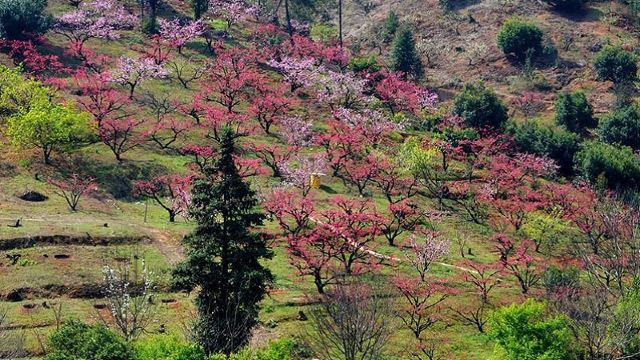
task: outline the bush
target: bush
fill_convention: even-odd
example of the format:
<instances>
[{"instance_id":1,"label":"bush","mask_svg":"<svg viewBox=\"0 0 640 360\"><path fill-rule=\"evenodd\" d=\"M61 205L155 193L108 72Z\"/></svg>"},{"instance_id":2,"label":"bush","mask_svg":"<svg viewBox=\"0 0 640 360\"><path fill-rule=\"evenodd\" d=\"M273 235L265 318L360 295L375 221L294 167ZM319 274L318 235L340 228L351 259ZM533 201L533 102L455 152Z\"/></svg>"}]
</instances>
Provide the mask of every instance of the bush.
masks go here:
<instances>
[{"instance_id":1,"label":"bush","mask_svg":"<svg viewBox=\"0 0 640 360\"><path fill-rule=\"evenodd\" d=\"M576 154L576 170L592 183L597 185L602 188L606 187L614 189L621 188L637 188L640 184L640 161L631 148L624 146L617 146L594 141L590 141L583 144L582 149Z\"/></svg>"},{"instance_id":2,"label":"bush","mask_svg":"<svg viewBox=\"0 0 640 360\"><path fill-rule=\"evenodd\" d=\"M351 58L349 62L349 67L352 71L357 72L363 72L365 71L374 73L379 71L380 67L378 64L376 56L373 55L369 56L362 56L358 57L356 56Z\"/></svg>"},{"instance_id":3,"label":"bush","mask_svg":"<svg viewBox=\"0 0 640 360\"><path fill-rule=\"evenodd\" d=\"M323 24L315 24L311 26L310 34L311 38L315 41L321 42L326 44L330 44L334 43L338 40L339 36L338 29L331 25Z\"/></svg>"},{"instance_id":4,"label":"bush","mask_svg":"<svg viewBox=\"0 0 640 360\"><path fill-rule=\"evenodd\" d=\"M399 25L399 19L394 11L390 11L384 23L383 32L385 42L389 42L397 32Z\"/></svg>"},{"instance_id":5,"label":"bush","mask_svg":"<svg viewBox=\"0 0 640 360\"><path fill-rule=\"evenodd\" d=\"M614 111L600 121L598 131L601 140L605 143L626 145L636 150L640 149L640 109L636 106L632 105Z\"/></svg>"},{"instance_id":6,"label":"bush","mask_svg":"<svg viewBox=\"0 0 640 360\"><path fill-rule=\"evenodd\" d=\"M48 29L50 22L50 17L44 14L47 4L47 0L0 0L0 38L5 37L10 39L14 39L23 37L25 32L30 33L39 34L43 33Z\"/></svg>"},{"instance_id":7,"label":"bush","mask_svg":"<svg viewBox=\"0 0 640 360\"><path fill-rule=\"evenodd\" d=\"M497 96L493 90L486 88L484 84L480 83L476 84L466 84L463 91L456 95L454 102L454 113L462 117L468 126L477 128L488 127L501 128L508 118L507 109Z\"/></svg>"},{"instance_id":8,"label":"bush","mask_svg":"<svg viewBox=\"0 0 640 360\"><path fill-rule=\"evenodd\" d=\"M415 47L415 41L411 29L407 27L402 27L397 33L394 40L391 56L391 63L393 70L402 72L415 78L421 78L423 74L423 66Z\"/></svg>"},{"instance_id":9,"label":"bush","mask_svg":"<svg viewBox=\"0 0 640 360\"><path fill-rule=\"evenodd\" d=\"M524 304L515 304L499 309L494 313L489 322L489 336L496 341L496 359L507 360L565 360L573 359L571 339L571 333L563 316L549 316L545 314L545 305L528 299Z\"/></svg>"},{"instance_id":10,"label":"bush","mask_svg":"<svg viewBox=\"0 0 640 360\"><path fill-rule=\"evenodd\" d=\"M604 81L611 81L617 84L634 82L637 77L637 57L630 52L623 49L619 46L605 46L596 56L594 60L594 65L599 80Z\"/></svg>"},{"instance_id":11,"label":"bush","mask_svg":"<svg viewBox=\"0 0 640 360\"><path fill-rule=\"evenodd\" d=\"M303 349L293 340L288 338L270 342L267 347L253 351L251 349L247 349L241 352L230 356L229 360L290 360L308 357L307 351ZM227 355L219 354L217 355L212 355L208 360L227 360Z\"/></svg>"},{"instance_id":12,"label":"bush","mask_svg":"<svg viewBox=\"0 0 640 360\"><path fill-rule=\"evenodd\" d=\"M203 351L199 346L166 335L160 335L147 338L139 341L135 343L135 360L197 360L206 358Z\"/></svg>"},{"instance_id":13,"label":"bush","mask_svg":"<svg viewBox=\"0 0 640 360\"><path fill-rule=\"evenodd\" d=\"M556 161L562 174L568 175L572 174L574 157L579 148L579 135L561 129L543 126L534 121L528 121L519 126L512 123L508 130L512 135L519 149L524 152L548 157Z\"/></svg>"},{"instance_id":14,"label":"bush","mask_svg":"<svg viewBox=\"0 0 640 360\"><path fill-rule=\"evenodd\" d=\"M497 37L497 42L500 49L506 54L514 54L519 60L523 60L528 56L528 52L532 49L534 55L539 54L542 49L542 40L543 32L533 23L513 18L506 21L503 25Z\"/></svg>"},{"instance_id":15,"label":"bush","mask_svg":"<svg viewBox=\"0 0 640 360\"><path fill-rule=\"evenodd\" d=\"M578 11L582 9L585 2L584 0L544 0L555 8L559 10L570 12L574 12Z\"/></svg>"},{"instance_id":16,"label":"bush","mask_svg":"<svg viewBox=\"0 0 640 360\"><path fill-rule=\"evenodd\" d=\"M49 360L134 360L134 354L132 350L124 340L116 334L102 325L89 325L74 320L64 324L52 334L49 340L50 342L51 351L45 359Z\"/></svg>"},{"instance_id":17,"label":"bush","mask_svg":"<svg viewBox=\"0 0 640 360\"><path fill-rule=\"evenodd\" d=\"M555 120L558 125L563 126L569 131L577 133L584 133L586 129L595 127L597 125L597 121L593 116L593 109L591 105L588 101L584 92L580 91L569 93L561 93L559 94L555 104Z\"/></svg>"}]
</instances>

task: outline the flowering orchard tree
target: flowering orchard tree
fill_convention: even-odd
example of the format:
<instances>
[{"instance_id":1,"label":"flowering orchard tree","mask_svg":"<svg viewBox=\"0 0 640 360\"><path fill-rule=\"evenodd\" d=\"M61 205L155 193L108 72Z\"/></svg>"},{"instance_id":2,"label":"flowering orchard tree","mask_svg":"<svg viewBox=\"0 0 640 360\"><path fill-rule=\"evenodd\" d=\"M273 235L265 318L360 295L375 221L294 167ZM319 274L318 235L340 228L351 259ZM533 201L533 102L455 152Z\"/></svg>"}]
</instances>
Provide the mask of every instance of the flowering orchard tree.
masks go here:
<instances>
[{"instance_id":1,"label":"flowering orchard tree","mask_svg":"<svg viewBox=\"0 0 640 360\"><path fill-rule=\"evenodd\" d=\"M234 161L239 174L243 178L252 177L250 176L267 175L269 170L262 166L262 162L260 159L250 158L243 158L234 154Z\"/></svg>"},{"instance_id":2,"label":"flowering orchard tree","mask_svg":"<svg viewBox=\"0 0 640 360\"><path fill-rule=\"evenodd\" d=\"M42 54L36 47L35 43L44 43L45 39L43 37L27 40L4 40L1 45L6 45L9 50L9 55L16 66L21 64L25 70L33 74L37 74L39 78L43 78L42 73L68 72L69 70L62 63L57 55L48 54L48 55Z\"/></svg>"},{"instance_id":3,"label":"flowering orchard tree","mask_svg":"<svg viewBox=\"0 0 640 360\"><path fill-rule=\"evenodd\" d=\"M314 201L311 196L305 196L286 188L277 188L266 195L263 204L266 209L269 213L275 219L286 236L297 236L312 227L312 217L315 212L315 206Z\"/></svg>"},{"instance_id":4,"label":"flowering orchard tree","mask_svg":"<svg viewBox=\"0 0 640 360\"><path fill-rule=\"evenodd\" d=\"M159 26L158 32L159 36L171 46L176 48L179 54L182 54L182 51L185 45L202 35L206 29L205 23L200 19L194 21L186 22L186 23L179 19L169 20L161 19L157 21Z\"/></svg>"},{"instance_id":5,"label":"flowering orchard tree","mask_svg":"<svg viewBox=\"0 0 640 360\"><path fill-rule=\"evenodd\" d=\"M493 208L499 217L494 224L499 227L512 226L516 231L520 229L526 220L528 214L534 211L542 209L548 202L548 197L536 188L540 177L553 175L557 167L551 160L530 155L524 155L520 154L513 158L502 155L494 156L489 166L485 185L478 194L483 201Z\"/></svg>"},{"instance_id":6,"label":"flowering orchard tree","mask_svg":"<svg viewBox=\"0 0 640 360\"><path fill-rule=\"evenodd\" d=\"M271 126L287 115L291 107L295 104L295 100L286 94L285 85L281 82L274 85L257 87L255 97L251 100L251 104L248 110L252 117L256 119L260 126L266 134L270 134Z\"/></svg>"},{"instance_id":7,"label":"flowering orchard tree","mask_svg":"<svg viewBox=\"0 0 640 360\"><path fill-rule=\"evenodd\" d=\"M308 195L312 188L312 184L311 182L312 176L321 176L327 170L327 161L323 154L315 154L313 155L304 157L302 156L296 155L293 160L280 164L279 167L281 173L284 180L285 185L299 189L304 197Z\"/></svg>"},{"instance_id":8,"label":"flowering orchard tree","mask_svg":"<svg viewBox=\"0 0 640 360\"><path fill-rule=\"evenodd\" d=\"M124 118L120 119L108 118L101 122L99 130L99 135L103 143L109 147L119 162L123 161L122 155L126 152L140 145L144 139L139 132L138 128L144 123L144 120L139 120L132 118Z\"/></svg>"},{"instance_id":9,"label":"flowering orchard tree","mask_svg":"<svg viewBox=\"0 0 640 360\"><path fill-rule=\"evenodd\" d=\"M421 109L432 108L436 105L438 98L437 94L422 88L409 81L403 80L400 73L386 72L383 77L375 86L375 94L389 109L393 113L404 111L412 113L418 113Z\"/></svg>"},{"instance_id":10,"label":"flowering orchard tree","mask_svg":"<svg viewBox=\"0 0 640 360\"><path fill-rule=\"evenodd\" d=\"M389 217L381 224L382 231L390 246L395 246L395 240L402 234L408 231L412 232L413 231L426 222L426 214L418 208L420 207L408 198L394 203L390 203L388 206Z\"/></svg>"},{"instance_id":11,"label":"flowering orchard tree","mask_svg":"<svg viewBox=\"0 0 640 360\"><path fill-rule=\"evenodd\" d=\"M369 154L363 158L349 157L343 162L342 171L338 172L338 177L342 178L347 183L355 187L360 195L364 197L367 188L377 176L380 168L379 159L375 154Z\"/></svg>"},{"instance_id":12,"label":"flowering orchard tree","mask_svg":"<svg viewBox=\"0 0 640 360\"><path fill-rule=\"evenodd\" d=\"M290 83L290 92L295 93L300 89L305 89L313 87L316 83L319 77L320 72L324 71L324 68L316 66L314 58L304 58L300 59L292 57L283 57L279 60L272 59L268 61L268 65L272 67L283 75L285 82Z\"/></svg>"},{"instance_id":13,"label":"flowering orchard tree","mask_svg":"<svg viewBox=\"0 0 640 360\"><path fill-rule=\"evenodd\" d=\"M77 87L80 97L78 102L83 109L92 114L99 129L103 120L109 118L118 120L131 115L127 108L131 103L127 96L112 87L110 77L106 74L91 74L83 70L78 70L73 79Z\"/></svg>"},{"instance_id":14,"label":"flowering orchard tree","mask_svg":"<svg viewBox=\"0 0 640 360\"><path fill-rule=\"evenodd\" d=\"M359 156L362 157L366 156L365 150L368 143L366 138L359 132L354 130L341 121L334 119L330 119L326 122L329 129L326 133L321 134L316 137L316 143L324 148L324 151L330 166L333 171L333 176L341 176L345 166L346 162Z\"/></svg>"},{"instance_id":15,"label":"flowering orchard tree","mask_svg":"<svg viewBox=\"0 0 640 360\"><path fill-rule=\"evenodd\" d=\"M152 199L168 213L170 222L175 222L176 215L186 215L191 201L190 189L193 178L192 176L170 175L163 175L155 178L149 181L143 180L135 182L134 187L134 193L135 195Z\"/></svg>"},{"instance_id":16,"label":"flowering orchard tree","mask_svg":"<svg viewBox=\"0 0 640 360\"><path fill-rule=\"evenodd\" d=\"M337 72L328 70L326 73L322 73L316 77L315 85L318 100L326 104L332 109L344 108L351 109L368 104L372 99L365 94L367 80L360 78L352 72Z\"/></svg>"},{"instance_id":17,"label":"flowering orchard tree","mask_svg":"<svg viewBox=\"0 0 640 360\"><path fill-rule=\"evenodd\" d=\"M216 159L217 152L215 148L205 145L191 144L187 144L179 150L180 154L193 157L193 163L201 173L205 173L205 170L213 165Z\"/></svg>"},{"instance_id":18,"label":"flowering orchard tree","mask_svg":"<svg viewBox=\"0 0 640 360\"><path fill-rule=\"evenodd\" d=\"M94 178L90 177L82 176L76 173L72 173L69 177L60 179L50 179L47 181L57 189L55 193L65 199L71 211L77 211L77 207L79 202L82 197L87 196L97 191L98 187Z\"/></svg>"},{"instance_id":19,"label":"flowering orchard tree","mask_svg":"<svg viewBox=\"0 0 640 360\"><path fill-rule=\"evenodd\" d=\"M493 308L493 304L491 304L489 297L490 292L497 287L500 280L499 275L503 272L504 268L501 264L483 264L470 260L466 260L459 265L468 270L463 272L462 277L463 281L472 286L473 292L478 298L464 303L457 307L452 307L452 311L455 313L455 317L464 324L475 327L481 333L485 333L485 328L489 318L490 312Z\"/></svg>"},{"instance_id":20,"label":"flowering orchard tree","mask_svg":"<svg viewBox=\"0 0 640 360\"><path fill-rule=\"evenodd\" d=\"M404 299L404 303L397 315L407 329L411 331L418 343L418 352L427 349L424 333L432 327L443 318L441 307L446 298L455 293L452 289L448 287L444 280L429 278L428 273L432 264L448 252L448 242L441 239L438 233L433 232L420 239L414 237L411 241L411 250L407 256L408 262L412 265L413 275L397 275L393 280L393 284Z\"/></svg>"},{"instance_id":21,"label":"flowering orchard tree","mask_svg":"<svg viewBox=\"0 0 640 360\"><path fill-rule=\"evenodd\" d=\"M381 112L367 109L361 112L356 112L352 110L340 107L333 112L334 117L341 121L353 131L359 132L374 148L380 144L384 137L393 131L400 130L404 128L403 124L399 124L392 121Z\"/></svg>"},{"instance_id":22,"label":"flowering orchard tree","mask_svg":"<svg viewBox=\"0 0 640 360\"><path fill-rule=\"evenodd\" d=\"M316 225L311 229L300 233L295 236L288 237L288 251L293 264L299 271L301 275L312 276L318 292L322 294L327 285L341 281L348 277L364 273L375 268L381 259L375 256L372 247L379 232L380 216L375 212L373 204L369 201L350 199L341 196L337 196L330 201L332 207L321 212L318 219L310 218Z\"/></svg>"},{"instance_id":23,"label":"flowering orchard tree","mask_svg":"<svg viewBox=\"0 0 640 360\"><path fill-rule=\"evenodd\" d=\"M83 2L78 8L59 17L55 20L54 30L67 38L73 44L72 48L81 59L85 59L86 55L83 50L85 42L92 38L96 38L108 40L114 40L120 38L120 30L132 29L138 23L137 18L126 10L119 1L113 0L92 0L94 1Z\"/></svg>"},{"instance_id":24,"label":"flowering orchard tree","mask_svg":"<svg viewBox=\"0 0 640 360\"><path fill-rule=\"evenodd\" d=\"M306 147L312 145L314 140L314 126L312 121L303 119L303 118L296 116L287 116L282 118L279 120L280 130L280 136L289 146Z\"/></svg>"},{"instance_id":25,"label":"flowering orchard tree","mask_svg":"<svg viewBox=\"0 0 640 360\"><path fill-rule=\"evenodd\" d=\"M311 38L297 34L294 34L289 42L284 42L282 45L282 51L289 56L300 59L311 58L315 59L314 62L318 65L324 65L322 64L337 66L343 69L348 65L349 58L344 48L337 46L327 46L321 42L313 41Z\"/></svg>"},{"instance_id":26,"label":"flowering orchard tree","mask_svg":"<svg viewBox=\"0 0 640 360\"><path fill-rule=\"evenodd\" d=\"M258 9L244 1L240 0L212 0L210 4L211 11L215 16L220 17L225 20L227 24L227 28L229 28L241 21L245 20L252 17L256 17L258 13Z\"/></svg>"},{"instance_id":27,"label":"flowering orchard tree","mask_svg":"<svg viewBox=\"0 0 640 360\"><path fill-rule=\"evenodd\" d=\"M135 89L143 82L149 79L162 79L168 77L169 73L161 66L155 63L153 59L149 58L141 58L137 59L125 57L121 57L117 68L111 73L111 81L129 88L129 99L133 99Z\"/></svg>"},{"instance_id":28,"label":"flowering orchard tree","mask_svg":"<svg viewBox=\"0 0 640 360\"><path fill-rule=\"evenodd\" d=\"M202 79L208 72L212 65L208 62L201 63L189 60L184 61L176 60L168 63L167 65L171 70L173 79L176 79L182 85L184 89L189 89L191 83Z\"/></svg>"},{"instance_id":29,"label":"flowering orchard tree","mask_svg":"<svg viewBox=\"0 0 640 360\"><path fill-rule=\"evenodd\" d=\"M169 116L161 116L143 135L156 144L162 149L170 149L175 142L182 138L186 131L188 131L192 126L191 120L179 119Z\"/></svg>"},{"instance_id":30,"label":"flowering orchard tree","mask_svg":"<svg viewBox=\"0 0 640 360\"><path fill-rule=\"evenodd\" d=\"M291 157L300 149L295 146L283 145L271 142L267 143L257 142L251 142L247 144L247 149L263 162L271 171L273 177L281 177L282 175L280 169L281 164L288 162Z\"/></svg>"},{"instance_id":31,"label":"flowering orchard tree","mask_svg":"<svg viewBox=\"0 0 640 360\"><path fill-rule=\"evenodd\" d=\"M529 240L524 240L518 245L508 236L504 234L498 234L493 238L496 243L495 248L500 257L499 262L507 273L511 274L516 277L521 287L522 295L528 294L532 287L536 285L540 281L542 273L541 259L530 254L535 250L535 244Z\"/></svg>"},{"instance_id":32,"label":"flowering orchard tree","mask_svg":"<svg viewBox=\"0 0 640 360\"><path fill-rule=\"evenodd\" d=\"M372 180L376 187L381 190L389 204L393 204L411 198L417 194L419 190L418 182L415 176L410 172L408 167L400 160L382 158L378 158L378 170Z\"/></svg>"}]
</instances>

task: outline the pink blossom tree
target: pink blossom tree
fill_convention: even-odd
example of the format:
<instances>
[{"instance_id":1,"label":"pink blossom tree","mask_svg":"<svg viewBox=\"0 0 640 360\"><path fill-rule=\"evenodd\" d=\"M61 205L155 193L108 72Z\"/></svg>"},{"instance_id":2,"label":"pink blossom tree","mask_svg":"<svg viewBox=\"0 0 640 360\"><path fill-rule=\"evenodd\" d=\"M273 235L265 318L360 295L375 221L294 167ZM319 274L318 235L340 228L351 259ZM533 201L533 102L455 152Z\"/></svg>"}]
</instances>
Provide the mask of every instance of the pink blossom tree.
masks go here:
<instances>
[{"instance_id":1,"label":"pink blossom tree","mask_svg":"<svg viewBox=\"0 0 640 360\"><path fill-rule=\"evenodd\" d=\"M126 152L140 145L143 140L143 136L139 133L138 129L145 121L132 118L125 118L119 119L109 118L102 121L99 130L99 135L103 143L108 146L115 156L117 161L122 162L123 160L122 155Z\"/></svg>"},{"instance_id":2,"label":"pink blossom tree","mask_svg":"<svg viewBox=\"0 0 640 360\"><path fill-rule=\"evenodd\" d=\"M184 22L179 19L170 20L160 19L158 22L159 28L158 33L161 38L172 46L176 48L179 54L182 54L182 51L185 45L202 35L205 32L206 26L202 20L200 19L188 22Z\"/></svg>"},{"instance_id":3,"label":"pink blossom tree","mask_svg":"<svg viewBox=\"0 0 640 360\"><path fill-rule=\"evenodd\" d=\"M191 201L190 188L192 181L192 176L170 175L163 175L155 178L149 181L143 180L135 182L134 187L134 194L140 196L152 199L168 213L170 222L175 222L176 215L186 215Z\"/></svg>"},{"instance_id":4,"label":"pink blossom tree","mask_svg":"<svg viewBox=\"0 0 640 360\"><path fill-rule=\"evenodd\" d=\"M86 41L92 38L96 38L108 40L114 40L120 37L120 30L132 29L137 23L137 18L131 14L116 0L95 0L81 3L79 8L65 14L57 18L53 29L64 36L73 43L72 47L81 59L85 59L87 55L84 51L84 45Z\"/></svg>"},{"instance_id":5,"label":"pink blossom tree","mask_svg":"<svg viewBox=\"0 0 640 360\"><path fill-rule=\"evenodd\" d=\"M284 162L279 165L280 171L284 180L285 185L291 186L300 190L303 197L307 196L311 190L311 182L312 176L319 176L325 172L327 168L327 162L323 154L315 154L315 155L303 157L298 155L294 157L293 161Z\"/></svg>"},{"instance_id":6,"label":"pink blossom tree","mask_svg":"<svg viewBox=\"0 0 640 360\"><path fill-rule=\"evenodd\" d=\"M118 67L111 73L111 81L121 85L128 86L129 90L129 99L133 99L135 89L143 82L149 79L159 79L166 78L169 74L163 67L155 63L153 59L149 58L139 58L137 59L125 57L121 57L119 60Z\"/></svg>"},{"instance_id":7,"label":"pink blossom tree","mask_svg":"<svg viewBox=\"0 0 640 360\"><path fill-rule=\"evenodd\" d=\"M50 179L47 181L57 189L55 193L65 199L71 211L77 211L77 207L79 202L82 197L87 196L97 191L98 187L94 178L90 177L82 176L76 173L72 173L69 177L60 179Z\"/></svg>"}]
</instances>

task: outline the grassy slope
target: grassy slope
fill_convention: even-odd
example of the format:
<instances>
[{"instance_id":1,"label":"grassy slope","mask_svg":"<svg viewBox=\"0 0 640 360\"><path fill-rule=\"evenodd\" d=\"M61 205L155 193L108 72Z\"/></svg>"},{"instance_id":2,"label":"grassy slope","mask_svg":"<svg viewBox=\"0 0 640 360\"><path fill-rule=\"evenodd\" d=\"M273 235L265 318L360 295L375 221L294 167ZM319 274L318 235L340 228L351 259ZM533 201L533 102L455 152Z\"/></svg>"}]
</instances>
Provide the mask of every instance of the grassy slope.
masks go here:
<instances>
[{"instance_id":1,"label":"grassy slope","mask_svg":"<svg viewBox=\"0 0 640 360\"><path fill-rule=\"evenodd\" d=\"M54 175L55 170L38 165L37 153L31 153L2 145L1 161L17 165L14 173L0 179L0 221L4 223L22 217L26 226L16 229L0 226L0 239L34 234L149 235L164 240L143 247L143 253L157 265L159 273L165 272L179 256L176 252L180 238L194 225L184 221L169 225L165 212L150 203L145 223L145 205L138 201L113 197L113 182L127 168L126 174L149 171L183 171L186 159L165 154L151 147L141 147L126 154L126 164L119 165L103 145L93 145L74 154L85 160L105 191L99 198L84 199L77 213L69 212L61 198L55 196L51 187L33 175ZM519 2L504 3L490 0L471 5L458 11L461 20L472 15L476 23L445 18L435 6L435 1L406 0L389 4L397 9L403 18L415 21L420 34L433 38L450 49L459 46L463 48L472 40L490 44L489 54L479 66L468 66L462 53L448 51L447 60L452 53L454 61L443 61L427 71L429 85L442 88L445 95L463 81L474 79L486 79L508 98L522 91L518 69L499 56L493 44L499 22L511 12L533 16L556 42L567 33L576 35L576 42L566 51L561 49L560 56L567 61L588 63L592 55L585 48L595 40L634 41L621 35L621 29L608 25L603 19L606 5L591 6L582 19L570 19L550 12L541 5ZM102 249L79 247L30 249L22 251L33 263L24 267L5 267L0 270L0 283L6 288L28 284L72 283L84 279L98 280L105 255ZM283 248L279 246L274 259L267 264L277 277L275 289L265 302L261 317L266 326L261 332L264 338L304 334L306 325L296 320L297 311L306 310L304 292L314 291L309 281L298 277L287 261ZM452 359L486 359L491 352L493 344L472 329L457 324L449 327L442 323L433 334L434 338L445 340ZM467 233L476 258L485 260L491 257L486 228L474 225L455 216L446 220L438 226L448 234ZM14 321L22 325L47 325L37 330L41 337L53 329L50 311L41 306L31 309L23 308L23 302L7 303ZM601 96L606 87L591 80L592 75L588 66L569 71L572 78L562 89L586 88L600 110L608 106L611 97ZM63 301L65 317L78 317L95 321L98 312L93 308L93 300L71 299L31 299L24 302L34 303ZM90 41L90 46L101 53L116 56L136 53L130 48L141 43L140 34L130 33L117 42ZM158 307L159 323L166 323L171 331L178 331L181 325L174 321L177 312L187 313L191 307L190 299L180 294L165 295L177 298L179 302ZM155 80L143 86L157 93L170 92L179 98L187 98L192 94L173 83ZM27 189L39 190L51 197L46 203L32 204L16 199L15 195ZM518 298L518 290L511 279L505 279L495 296L505 302ZM408 344L411 335L403 330L395 333L389 349L399 354ZM42 258L42 252L70 251L75 257L62 263ZM454 280L461 272L444 266L435 266L434 274ZM340 182L328 180L327 188L338 193L350 192ZM36 330L27 332L31 350L39 351ZM559 72L549 67L539 72L551 83ZM463 305L469 300L465 294L451 298L450 306ZM386 247L380 239L381 252L401 256L399 249ZM252 182L259 189L274 180L259 177ZM455 250L443 262L454 264L462 259ZM372 19L381 19L386 13L387 5L380 5ZM66 45L59 36L51 35L49 40L61 49ZM58 13L64 10L64 6L54 0L51 11ZM389 276L400 270L385 267L383 274ZM365 30L353 33L354 38L367 36ZM401 9L421 9L411 16ZM187 49L189 56L204 56L199 52ZM548 105L553 100L553 91L545 95ZM450 23L458 21L459 25L456 34ZM346 23L361 21L356 14ZM180 2L170 1L174 8L180 10ZM549 106L542 117L550 118ZM326 198L331 195L324 191L319 197ZM274 224L268 224L269 229L275 229Z\"/></svg>"}]
</instances>

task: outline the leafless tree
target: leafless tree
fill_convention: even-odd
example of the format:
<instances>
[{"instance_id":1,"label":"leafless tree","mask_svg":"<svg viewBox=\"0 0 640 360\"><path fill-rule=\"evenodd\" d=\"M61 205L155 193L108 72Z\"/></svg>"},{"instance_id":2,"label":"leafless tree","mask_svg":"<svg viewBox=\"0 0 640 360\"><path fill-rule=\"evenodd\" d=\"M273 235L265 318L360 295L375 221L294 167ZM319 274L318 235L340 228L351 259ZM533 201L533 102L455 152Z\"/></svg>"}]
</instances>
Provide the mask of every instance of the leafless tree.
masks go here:
<instances>
[{"instance_id":1,"label":"leafless tree","mask_svg":"<svg viewBox=\"0 0 640 360\"><path fill-rule=\"evenodd\" d=\"M375 293L365 285L359 284L349 284L336 287L323 296L319 305L309 313L314 327L314 332L309 338L313 348L328 359L343 360L358 360L379 359L390 336L392 329L392 317L389 304L381 295Z\"/></svg>"},{"instance_id":2,"label":"leafless tree","mask_svg":"<svg viewBox=\"0 0 640 360\"><path fill-rule=\"evenodd\" d=\"M154 318L154 304L151 294L153 285L152 274L148 271L145 261L136 255L134 255L114 266L106 265L103 268L104 291L111 311L112 321L102 318L106 325L114 325L127 340L134 339L146 330Z\"/></svg>"}]
</instances>

